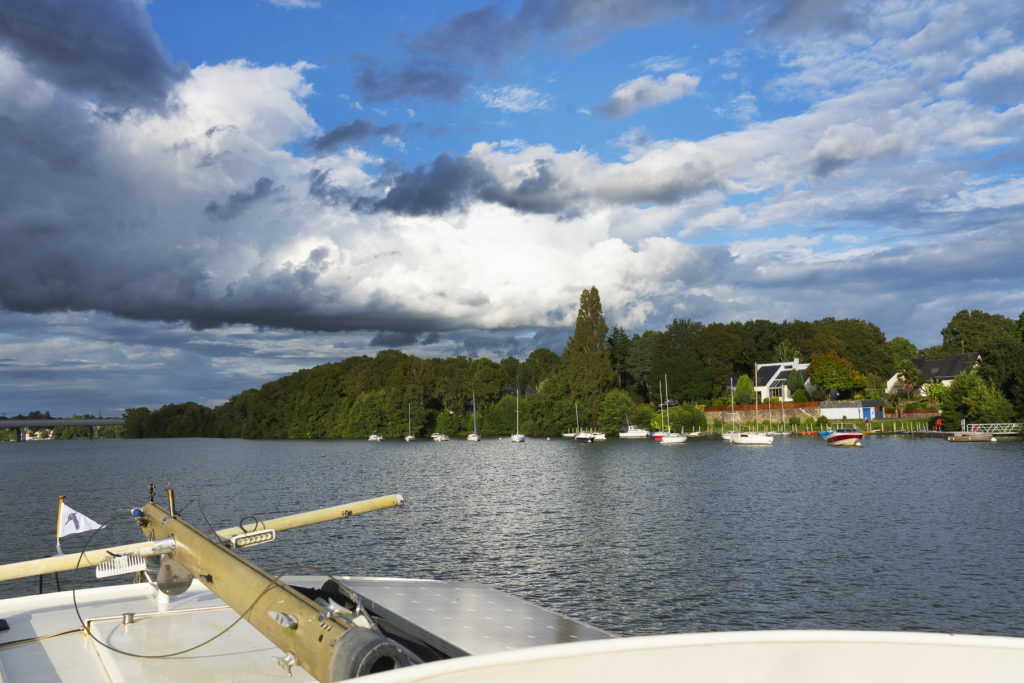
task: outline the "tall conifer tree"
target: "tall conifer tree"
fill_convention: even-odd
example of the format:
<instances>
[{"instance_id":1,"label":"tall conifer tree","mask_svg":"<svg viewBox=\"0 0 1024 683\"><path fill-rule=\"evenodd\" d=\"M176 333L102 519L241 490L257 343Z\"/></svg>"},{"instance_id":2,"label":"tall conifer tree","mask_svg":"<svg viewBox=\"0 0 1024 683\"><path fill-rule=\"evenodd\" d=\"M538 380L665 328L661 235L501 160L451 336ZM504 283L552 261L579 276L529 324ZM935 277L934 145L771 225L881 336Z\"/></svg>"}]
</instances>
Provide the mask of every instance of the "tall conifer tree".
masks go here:
<instances>
[{"instance_id":1,"label":"tall conifer tree","mask_svg":"<svg viewBox=\"0 0 1024 683\"><path fill-rule=\"evenodd\" d=\"M568 341L564 356L568 374L568 383L571 397L580 403L581 412L586 409L587 419L596 419L598 405L606 392L614 386L615 378L607 336L608 328L604 319L599 293L595 286L581 293L580 304L573 336Z\"/></svg>"}]
</instances>

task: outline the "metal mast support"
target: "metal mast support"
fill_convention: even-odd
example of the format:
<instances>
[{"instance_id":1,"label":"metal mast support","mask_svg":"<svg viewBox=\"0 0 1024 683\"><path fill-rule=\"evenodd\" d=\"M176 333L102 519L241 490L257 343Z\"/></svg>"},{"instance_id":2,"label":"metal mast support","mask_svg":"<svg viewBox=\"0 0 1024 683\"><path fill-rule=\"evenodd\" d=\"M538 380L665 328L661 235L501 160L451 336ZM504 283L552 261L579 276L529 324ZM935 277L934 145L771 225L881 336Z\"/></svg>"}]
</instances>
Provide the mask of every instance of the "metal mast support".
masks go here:
<instances>
[{"instance_id":1,"label":"metal mast support","mask_svg":"<svg viewBox=\"0 0 1024 683\"><path fill-rule=\"evenodd\" d=\"M211 591L243 617L286 654L280 663L287 669L297 664L320 682L335 681L369 673L391 669L410 663L409 655L396 643L386 638L364 617L361 625L350 615L327 610L292 588L283 584L224 545L211 539L152 501L142 509L138 519L141 528L151 540L173 538L174 548L170 555L162 557L161 574L165 573L165 564L169 562L181 565L169 569L170 574L180 576L182 567L190 576L177 592L184 591L193 576L197 578ZM402 497L396 496L393 504L399 504Z\"/></svg>"}]
</instances>

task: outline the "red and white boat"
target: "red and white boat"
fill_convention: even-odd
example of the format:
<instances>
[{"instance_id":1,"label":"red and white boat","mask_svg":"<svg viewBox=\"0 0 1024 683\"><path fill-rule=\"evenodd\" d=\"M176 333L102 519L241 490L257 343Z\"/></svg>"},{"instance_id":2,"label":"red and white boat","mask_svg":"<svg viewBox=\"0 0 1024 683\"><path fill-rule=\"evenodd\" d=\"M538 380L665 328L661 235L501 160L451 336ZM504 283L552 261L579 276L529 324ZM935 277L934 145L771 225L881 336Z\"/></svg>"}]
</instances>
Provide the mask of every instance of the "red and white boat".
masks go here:
<instances>
[{"instance_id":1,"label":"red and white boat","mask_svg":"<svg viewBox=\"0 0 1024 683\"><path fill-rule=\"evenodd\" d=\"M824 439L829 446L862 446L863 432L852 424L842 423L837 425L829 431L819 432Z\"/></svg>"}]
</instances>

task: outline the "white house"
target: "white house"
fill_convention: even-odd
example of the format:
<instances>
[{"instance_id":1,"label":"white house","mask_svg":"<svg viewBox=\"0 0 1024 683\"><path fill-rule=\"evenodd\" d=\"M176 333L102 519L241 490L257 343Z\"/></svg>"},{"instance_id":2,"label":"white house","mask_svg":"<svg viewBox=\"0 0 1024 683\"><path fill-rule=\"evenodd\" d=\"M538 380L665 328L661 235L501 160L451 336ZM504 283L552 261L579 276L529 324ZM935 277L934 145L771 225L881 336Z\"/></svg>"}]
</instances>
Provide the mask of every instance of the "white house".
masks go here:
<instances>
[{"instance_id":1,"label":"white house","mask_svg":"<svg viewBox=\"0 0 1024 683\"><path fill-rule=\"evenodd\" d=\"M910 361L915 365L922 378L917 393L922 396L927 396L927 385L934 383L940 383L948 387L957 376L964 372L973 372L981 360L980 355L973 353L950 354L942 359L915 358ZM903 388L898 371L886 382L886 393L892 393Z\"/></svg>"},{"instance_id":2,"label":"white house","mask_svg":"<svg viewBox=\"0 0 1024 683\"><path fill-rule=\"evenodd\" d=\"M754 387L760 401L766 401L771 397L776 397L783 401L793 401L787 385L790 374L794 371L798 371L802 374L804 387L810 394L815 388L810 381L806 371L810 363L801 363L797 357L791 361L760 364L755 364L754 381Z\"/></svg>"}]
</instances>

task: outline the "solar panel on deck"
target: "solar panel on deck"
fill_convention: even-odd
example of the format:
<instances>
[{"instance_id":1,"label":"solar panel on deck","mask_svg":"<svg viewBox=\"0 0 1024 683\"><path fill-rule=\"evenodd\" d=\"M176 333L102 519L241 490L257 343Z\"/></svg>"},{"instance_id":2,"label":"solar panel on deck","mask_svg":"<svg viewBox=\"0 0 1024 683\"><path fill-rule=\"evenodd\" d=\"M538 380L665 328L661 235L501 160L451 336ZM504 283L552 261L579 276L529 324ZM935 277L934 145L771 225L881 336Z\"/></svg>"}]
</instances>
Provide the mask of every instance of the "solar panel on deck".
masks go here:
<instances>
[{"instance_id":1,"label":"solar panel on deck","mask_svg":"<svg viewBox=\"0 0 1024 683\"><path fill-rule=\"evenodd\" d=\"M400 625L402 629L450 656L484 654L540 645L608 638L611 634L562 616L483 584L423 580L344 578L342 583L361 596L365 607Z\"/></svg>"}]
</instances>

